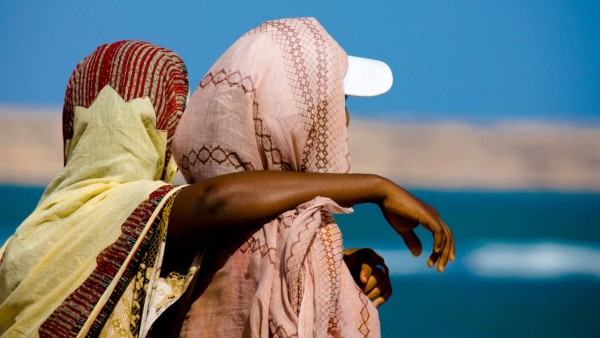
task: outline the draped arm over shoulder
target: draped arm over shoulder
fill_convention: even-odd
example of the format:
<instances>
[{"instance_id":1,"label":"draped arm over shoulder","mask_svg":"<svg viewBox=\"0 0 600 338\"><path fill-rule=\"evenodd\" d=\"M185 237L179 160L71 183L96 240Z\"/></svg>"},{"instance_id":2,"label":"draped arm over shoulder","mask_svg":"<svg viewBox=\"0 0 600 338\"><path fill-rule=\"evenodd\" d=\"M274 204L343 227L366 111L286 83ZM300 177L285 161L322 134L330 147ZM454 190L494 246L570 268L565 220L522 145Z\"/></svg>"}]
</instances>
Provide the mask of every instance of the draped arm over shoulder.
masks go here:
<instances>
[{"instance_id":1,"label":"draped arm over shoulder","mask_svg":"<svg viewBox=\"0 0 600 338\"><path fill-rule=\"evenodd\" d=\"M421 244L412 229L420 224L434 234L434 247L428 263L432 267L436 262L438 270L442 271L449 260L454 260L454 245L451 231L442 220L436 210L391 181L376 175L366 174L329 174L274 171L251 171L251 172L228 174L201 181L185 188L178 194L174 203L169 223L170 236L181 246L197 246L207 239L206 234L245 230L240 227L260 226L281 213L318 196L329 197L340 205L347 206L363 203L375 203L380 207L387 220L402 237L413 254L418 255L421 251Z\"/></svg>"}]
</instances>

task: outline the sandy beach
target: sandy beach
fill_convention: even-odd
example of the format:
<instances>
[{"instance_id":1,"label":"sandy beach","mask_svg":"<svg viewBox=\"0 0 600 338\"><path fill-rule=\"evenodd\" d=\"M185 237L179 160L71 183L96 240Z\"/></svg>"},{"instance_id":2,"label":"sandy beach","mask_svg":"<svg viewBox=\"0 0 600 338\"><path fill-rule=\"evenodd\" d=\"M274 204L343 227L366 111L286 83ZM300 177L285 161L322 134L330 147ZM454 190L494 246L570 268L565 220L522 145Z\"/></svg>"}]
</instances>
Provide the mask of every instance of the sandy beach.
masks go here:
<instances>
[{"instance_id":1,"label":"sandy beach","mask_svg":"<svg viewBox=\"0 0 600 338\"><path fill-rule=\"evenodd\" d=\"M584 191L600 191L600 127L587 127L529 122L514 122L482 126L465 123L446 122L436 123L386 123L354 118L350 124L349 133L353 171L358 172L369 172L384 175L407 187L433 189L537 190ZM62 169L62 145L61 114L59 110L38 110L0 107L0 184L45 185Z\"/></svg>"}]
</instances>

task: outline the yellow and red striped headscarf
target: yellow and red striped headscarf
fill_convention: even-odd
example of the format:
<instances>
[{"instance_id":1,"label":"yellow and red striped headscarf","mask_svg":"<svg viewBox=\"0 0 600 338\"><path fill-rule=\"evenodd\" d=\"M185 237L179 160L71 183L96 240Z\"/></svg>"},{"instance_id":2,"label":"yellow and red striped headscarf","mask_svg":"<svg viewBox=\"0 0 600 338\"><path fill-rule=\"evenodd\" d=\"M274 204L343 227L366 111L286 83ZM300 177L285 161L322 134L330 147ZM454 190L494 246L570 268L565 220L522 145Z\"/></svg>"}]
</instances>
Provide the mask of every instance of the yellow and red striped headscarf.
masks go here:
<instances>
[{"instance_id":1,"label":"yellow and red striped headscarf","mask_svg":"<svg viewBox=\"0 0 600 338\"><path fill-rule=\"evenodd\" d=\"M50 184L32 214L19 226L0 252L0 334L26 336L69 337L96 335L104 328L115 326L109 320L114 308L121 302L124 293L134 285L143 285L143 293L136 298L138 320L123 325L141 335L140 320L144 320L147 301L153 294L149 280L136 280L136 277L155 275L160 269L164 247L167 215L163 211L178 189L169 182L174 173L170 152L170 141L184 108L188 90L186 69L181 59L173 52L150 43L135 41L121 41L100 46L77 66L68 83L63 114L65 153L65 167Z\"/></svg>"},{"instance_id":2,"label":"yellow and red striped headscarf","mask_svg":"<svg viewBox=\"0 0 600 338\"><path fill-rule=\"evenodd\" d=\"M182 59L174 52L150 43L139 41L126 40L99 46L94 52L79 63L69 79L65 95L63 110L63 138L65 142L73 137L73 128L74 106L89 107L104 87L109 84L125 101L148 96L156 112L157 119L156 126L158 130L167 130L167 151L165 155L165 167L161 178L165 179L166 168L171 155L170 144L177 125L185 108L189 89L188 84L186 67ZM65 164L68 158L65 152Z\"/></svg>"}]
</instances>

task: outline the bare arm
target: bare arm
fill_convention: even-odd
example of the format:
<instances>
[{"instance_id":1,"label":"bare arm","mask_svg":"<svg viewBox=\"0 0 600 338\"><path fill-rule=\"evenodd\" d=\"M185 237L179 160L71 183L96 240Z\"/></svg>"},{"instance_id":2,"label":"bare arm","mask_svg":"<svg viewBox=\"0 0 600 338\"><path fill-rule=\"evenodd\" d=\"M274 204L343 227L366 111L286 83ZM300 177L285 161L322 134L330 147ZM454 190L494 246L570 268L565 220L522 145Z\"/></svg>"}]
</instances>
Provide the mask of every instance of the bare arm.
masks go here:
<instances>
[{"instance_id":1,"label":"bare arm","mask_svg":"<svg viewBox=\"0 0 600 338\"><path fill-rule=\"evenodd\" d=\"M282 213L318 196L328 197L345 207L363 203L375 203L379 205L388 221L401 236L414 254L420 254L421 244L412 229L420 224L434 234L434 249L428 263L431 267L437 262L438 270L442 271L448 260L454 260L454 246L451 232L438 215L436 210L392 182L377 175L363 174L328 174L275 171L252 171L219 176L193 184L183 189L177 196L174 202L169 222L169 236L178 242L188 245L200 244L207 239L207 235L224 232L239 232L265 223Z\"/></svg>"}]
</instances>

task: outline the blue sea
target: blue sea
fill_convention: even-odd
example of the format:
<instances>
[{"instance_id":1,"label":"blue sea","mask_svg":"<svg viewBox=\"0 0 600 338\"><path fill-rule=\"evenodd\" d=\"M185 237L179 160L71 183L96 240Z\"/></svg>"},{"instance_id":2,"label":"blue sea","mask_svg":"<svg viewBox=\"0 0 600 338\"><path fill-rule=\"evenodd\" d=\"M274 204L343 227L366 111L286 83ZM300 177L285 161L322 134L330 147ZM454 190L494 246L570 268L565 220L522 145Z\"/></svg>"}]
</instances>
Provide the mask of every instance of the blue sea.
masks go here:
<instances>
[{"instance_id":1,"label":"blue sea","mask_svg":"<svg viewBox=\"0 0 600 338\"><path fill-rule=\"evenodd\" d=\"M415 258L406 250L400 237L385 223L375 205L358 205L353 215L336 216L343 230L346 247L373 247L384 256L392 274L394 291L393 296L380 310L383 337L600 337L600 325L595 321L600 319L600 194L585 193L531 192L459 192L414 190L414 194L436 207L455 235L457 259L443 274L426 267L427 250L431 247L431 237L426 231L419 231L425 250L421 257ZM35 206L43 191L41 187L0 186L0 204L3 216L0 220L0 241L4 241Z\"/></svg>"}]
</instances>

